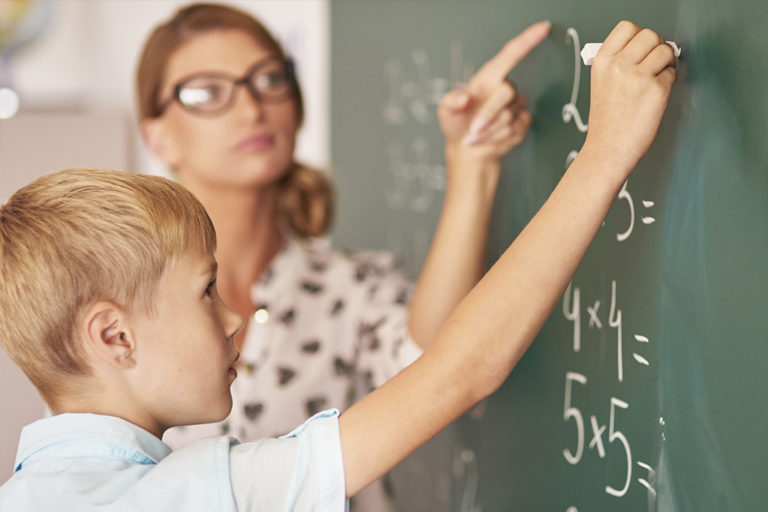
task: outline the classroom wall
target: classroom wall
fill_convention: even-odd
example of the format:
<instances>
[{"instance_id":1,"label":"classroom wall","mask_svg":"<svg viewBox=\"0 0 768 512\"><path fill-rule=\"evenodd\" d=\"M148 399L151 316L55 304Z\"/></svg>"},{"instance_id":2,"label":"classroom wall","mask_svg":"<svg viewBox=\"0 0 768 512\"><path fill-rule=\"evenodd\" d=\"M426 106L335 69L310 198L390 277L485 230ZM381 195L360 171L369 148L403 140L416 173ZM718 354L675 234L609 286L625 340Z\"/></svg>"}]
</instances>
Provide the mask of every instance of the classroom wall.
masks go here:
<instances>
[{"instance_id":1,"label":"classroom wall","mask_svg":"<svg viewBox=\"0 0 768 512\"><path fill-rule=\"evenodd\" d=\"M3 83L10 79L22 93L22 108L40 110L122 111L132 120L134 109L133 76L140 48L151 29L160 21L165 19L180 6L191 2L176 0L113 0L105 1L83 0L44 1L48 8L48 23L43 34L12 56L8 68L3 70ZM329 162L328 135L328 0L293 0L287 3L276 0L234 0L230 2L213 1L217 3L227 3L256 14L278 37L289 53L295 56L305 101L305 123L298 142L297 155L312 165L327 167ZM134 151L138 170L155 169L159 165L150 159L138 138Z\"/></svg>"},{"instance_id":2,"label":"classroom wall","mask_svg":"<svg viewBox=\"0 0 768 512\"><path fill-rule=\"evenodd\" d=\"M41 35L3 59L0 69L0 85L12 85L21 96L21 110L15 119L0 122L0 202L5 201L15 189L44 172L74 165L110 166L164 175L163 167L147 153L139 136L134 117L133 75L141 46L152 28L186 2L178 0L47 0L40 7L45 24ZM234 0L227 3L254 13L277 35L286 49L295 58L305 100L305 122L297 144L298 158L321 169L329 167L329 101L328 0ZM16 444L21 427L42 414L43 404L32 387L0 350L0 482L11 476Z\"/></svg>"}]
</instances>

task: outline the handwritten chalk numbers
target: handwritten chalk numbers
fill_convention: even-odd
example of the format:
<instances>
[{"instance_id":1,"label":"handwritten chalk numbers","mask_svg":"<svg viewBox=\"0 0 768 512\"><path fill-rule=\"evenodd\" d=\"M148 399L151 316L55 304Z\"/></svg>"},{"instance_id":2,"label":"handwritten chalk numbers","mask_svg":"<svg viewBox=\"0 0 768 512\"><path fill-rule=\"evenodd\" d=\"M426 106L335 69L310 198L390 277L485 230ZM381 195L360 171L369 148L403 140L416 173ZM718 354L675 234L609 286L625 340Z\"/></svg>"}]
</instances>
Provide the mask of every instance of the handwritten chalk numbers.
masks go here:
<instances>
[{"instance_id":1,"label":"handwritten chalk numbers","mask_svg":"<svg viewBox=\"0 0 768 512\"><path fill-rule=\"evenodd\" d=\"M575 422L577 433L577 446L575 454L567 449L563 449L563 454L567 462L573 465L577 464L581 459L583 451L584 439L584 423L582 415L579 409L571 406L572 382L575 381L583 385L587 384L587 380L584 375L570 371L566 375L565 389L564 412L563 418L567 423L571 418Z\"/></svg>"},{"instance_id":2,"label":"handwritten chalk numbers","mask_svg":"<svg viewBox=\"0 0 768 512\"><path fill-rule=\"evenodd\" d=\"M616 377L618 382L624 382L624 344L622 311L618 306L617 281L612 279L610 300L607 319L603 318L600 307L603 301L599 297L588 303L585 309L586 315L588 329L603 330L605 321L608 328L616 329ZM573 342L572 346L575 353L581 352L582 342L582 293L580 288L571 282L568 286L563 297L562 311L564 318L573 323L572 338ZM633 352L632 356L635 362L644 366L650 366L649 360L638 352ZM634 333L633 340L641 345L650 343L650 338L640 333Z\"/></svg>"},{"instance_id":3,"label":"handwritten chalk numbers","mask_svg":"<svg viewBox=\"0 0 768 512\"><path fill-rule=\"evenodd\" d=\"M615 406L626 410L629 406L626 402L611 396L611 401L609 427L609 443L616 441L621 443L626 453L627 461L627 475L622 489L616 489L610 486L605 487L605 492L614 496L620 497L625 495L630 485L632 469L632 459L630 446L625 435L620 431L614 428L615 410Z\"/></svg>"},{"instance_id":4,"label":"handwritten chalk numbers","mask_svg":"<svg viewBox=\"0 0 768 512\"><path fill-rule=\"evenodd\" d=\"M574 51L574 73L570 99L563 107L561 113L563 122L566 124L573 121L577 129L581 133L586 133L588 129L588 125L584 122L576 104L580 86L580 79L581 61L579 57L581 48L578 33L574 28L570 27L566 33L566 44L572 44ZM565 168L569 167L578 154L577 150L571 150L566 159Z\"/></svg>"},{"instance_id":5,"label":"handwritten chalk numbers","mask_svg":"<svg viewBox=\"0 0 768 512\"><path fill-rule=\"evenodd\" d=\"M419 214L427 211L440 199L445 188L445 167L442 161L442 145L437 151L431 148L427 136L433 129L429 126L437 122L436 115L437 106L449 89L449 79L435 75L430 57L424 49L416 49L406 59L392 58L384 62L383 82L387 86L386 100L381 107L381 115L385 124L393 127L393 138L388 145L389 169L392 179L392 185L387 197L387 205L393 211L406 211ZM451 80L455 83L466 81L473 73L471 63L464 62L462 44L456 41L451 46L449 61ZM418 127L424 134L414 136L402 130L406 124Z\"/></svg>"},{"instance_id":6,"label":"handwritten chalk numbers","mask_svg":"<svg viewBox=\"0 0 768 512\"><path fill-rule=\"evenodd\" d=\"M655 496L655 491L649 481L653 476L653 469L645 463L633 460L630 442L621 427L623 412L630 407L628 402L615 396L609 396L608 422L601 421L599 414L590 414L579 407L578 397L590 393L587 374L569 370L565 376L563 411L563 421L574 428L562 452L566 463L575 466L583 460L587 453L592 452L600 459L605 459L611 454L611 461L627 468L610 472L616 479L605 482L604 493L617 497L626 496L632 480L633 467L635 463L648 474L647 478L637 478L637 482L648 489L649 493ZM574 354L581 352L593 338L583 338L582 325L589 331L599 331L603 329L615 329L616 365L615 381L618 385L624 381L624 320L619 301L619 287L615 279L610 281L610 298L601 296L587 297L583 290L573 282L569 283L563 297L562 312L564 318L572 324L572 346ZM633 342L632 359L638 364L648 368L650 362L641 354L652 341L642 333L634 333L630 338ZM604 339L599 333L595 340ZM603 301L607 307L601 308Z\"/></svg>"},{"instance_id":7,"label":"handwritten chalk numbers","mask_svg":"<svg viewBox=\"0 0 768 512\"><path fill-rule=\"evenodd\" d=\"M631 234L634 227L635 216L634 207L631 196L627 190L627 186L628 182L625 181L618 195L618 200L624 200L627 202L629 209L629 223L628 227L625 231L621 233L617 233L616 238L619 242L626 240Z\"/></svg>"},{"instance_id":8,"label":"handwritten chalk numbers","mask_svg":"<svg viewBox=\"0 0 768 512\"><path fill-rule=\"evenodd\" d=\"M450 79L435 74L434 60L424 49L416 49L404 57L390 58L383 62L382 84L386 87L380 110L381 120L390 133L387 145L388 172L390 181L384 196L388 209L397 216L406 215L415 222L391 222L387 228L387 245L407 261L417 266L427 251L431 235L431 228L418 218L439 203L445 189L446 172L442 157L442 140L439 148L435 148L430 142L431 133L435 131L437 105L448 90L449 84L463 82L473 73L470 63L464 61L461 43L452 44L449 57Z\"/></svg>"},{"instance_id":9,"label":"handwritten chalk numbers","mask_svg":"<svg viewBox=\"0 0 768 512\"><path fill-rule=\"evenodd\" d=\"M607 391L605 398L598 398L598 402L609 406L602 413L594 414L578 405L607 384L622 385L625 380L624 352L627 348L633 357L626 360L648 368L651 364L645 355L650 339L642 333L635 333L625 339L624 334L630 312L622 311L617 280L610 281L610 296L607 289L592 297L574 282L569 284L563 296L562 311L563 317L572 324L572 346L574 354L589 353L593 343L599 344L601 361L607 348L609 360L615 356L615 373L608 364L602 377L592 377L592 387L588 386L588 372L566 371L562 419L567 426L567 440L562 451L565 461L574 467L593 454L600 460L607 460L611 466L605 481L596 490L602 487L605 494L619 498L627 494L632 483L633 467L641 476L635 480L649 491L649 496L655 496L656 492L650 482L654 482L654 470L643 462L633 460L631 443L621 426L629 424L629 402L615 396L619 390ZM603 226L612 226L608 235L613 243L624 244L643 226L649 226L656 220L653 214L654 200L635 199L626 180L617 195L615 207L611 214L615 219L613 223L604 222ZM581 44L577 30L571 27L566 30L565 45L573 48L573 79L570 97L561 110L563 124L572 124L579 133L587 133L588 126L577 105L581 81ZM578 157L578 150L570 150L565 160L565 169ZM579 512L576 506L570 506L565 512ZM614 334L607 336L600 332L605 329ZM604 340L613 340L610 345L604 346Z\"/></svg>"},{"instance_id":10,"label":"handwritten chalk numbers","mask_svg":"<svg viewBox=\"0 0 768 512\"><path fill-rule=\"evenodd\" d=\"M622 322L622 314L620 309L617 309L616 300L616 281L613 279L611 287L611 303L609 317L609 326L617 329L617 373L619 382L623 382L623 357Z\"/></svg>"},{"instance_id":11,"label":"handwritten chalk numbers","mask_svg":"<svg viewBox=\"0 0 768 512\"><path fill-rule=\"evenodd\" d=\"M574 406L572 401L573 383L575 382L583 386L588 383L585 375L574 372L566 372L564 408L563 420L566 422L573 421L576 429L576 450L563 449L563 455L568 464L575 465L581 461L584 452L585 430L583 415L580 409ZM620 488L616 488L610 485L605 486L605 493L618 497L624 496L630 486L632 471L632 457L630 445L628 439L618 427L616 419L616 408L629 409L629 403L615 397L610 397L610 411L607 436L607 441L609 446L613 445L622 449L626 457L626 476ZM595 451L600 459L606 458L606 451L603 436L605 432L606 426L599 423L598 418L594 415L590 415L590 424L592 431L592 437L587 448Z\"/></svg>"},{"instance_id":12,"label":"handwritten chalk numbers","mask_svg":"<svg viewBox=\"0 0 768 512\"><path fill-rule=\"evenodd\" d=\"M581 48L578 33L574 28L570 27L566 33L566 43L572 43L574 51L574 76L570 100L562 109L562 118L565 123L574 122L579 132L586 133L588 129L588 125L582 121L582 117L576 105L580 84L580 73L581 67L580 52Z\"/></svg>"},{"instance_id":13,"label":"handwritten chalk numbers","mask_svg":"<svg viewBox=\"0 0 768 512\"><path fill-rule=\"evenodd\" d=\"M629 213L628 225L625 231L616 234L617 241L621 242L627 240L633 232L635 225L635 206L632 197L627 188L629 183L625 181L618 195L618 200L626 201ZM649 225L654 223L656 219L650 215L646 215L641 217L642 224ZM656 202L648 200L642 200L641 203L644 209L648 209L652 208Z\"/></svg>"},{"instance_id":14,"label":"handwritten chalk numbers","mask_svg":"<svg viewBox=\"0 0 768 512\"><path fill-rule=\"evenodd\" d=\"M482 512L482 508L477 502L479 483L479 467L477 458L475 454L471 449L461 448L454 453L453 468L452 466L454 483L455 487L458 491L455 501L455 508L456 512Z\"/></svg>"},{"instance_id":15,"label":"handwritten chalk numbers","mask_svg":"<svg viewBox=\"0 0 768 512\"><path fill-rule=\"evenodd\" d=\"M415 137L409 144L405 145L399 140L391 142L388 147L389 161L389 168L393 181L392 189L386 198L388 206L393 210L406 210L417 213L426 212L431 206L435 198L445 187L445 169L444 165L432 163L428 141L423 137Z\"/></svg>"},{"instance_id":16,"label":"handwritten chalk numbers","mask_svg":"<svg viewBox=\"0 0 768 512\"><path fill-rule=\"evenodd\" d=\"M572 283L569 283L564 296L563 305L563 314L566 319L573 322L573 348L574 352L580 352L580 346L581 325L580 308L580 288L572 286Z\"/></svg>"},{"instance_id":17,"label":"handwritten chalk numbers","mask_svg":"<svg viewBox=\"0 0 768 512\"><path fill-rule=\"evenodd\" d=\"M440 100L447 91L447 80L443 78L432 76L431 67L427 53L422 48L413 51L405 67L399 59L390 59L385 64L385 81L388 87L388 98L382 109L382 117L388 124L398 125L406 123L409 118L423 124L430 124L434 119L434 110Z\"/></svg>"}]
</instances>

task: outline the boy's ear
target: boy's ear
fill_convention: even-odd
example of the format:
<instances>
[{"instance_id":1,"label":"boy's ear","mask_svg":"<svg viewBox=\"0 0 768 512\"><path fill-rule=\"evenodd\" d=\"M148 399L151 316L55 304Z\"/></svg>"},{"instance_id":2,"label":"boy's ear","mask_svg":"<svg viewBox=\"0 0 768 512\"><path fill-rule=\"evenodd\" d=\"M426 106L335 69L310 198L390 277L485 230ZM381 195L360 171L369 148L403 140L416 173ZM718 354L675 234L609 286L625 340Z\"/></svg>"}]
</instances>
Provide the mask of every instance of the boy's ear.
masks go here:
<instances>
[{"instance_id":1,"label":"boy's ear","mask_svg":"<svg viewBox=\"0 0 768 512\"><path fill-rule=\"evenodd\" d=\"M173 142L167 134L163 118L150 118L141 121L141 134L145 143L152 153L166 164L169 168L175 168L178 161L178 156Z\"/></svg>"},{"instance_id":2,"label":"boy's ear","mask_svg":"<svg viewBox=\"0 0 768 512\"><path fill-rule=\"evenodd\" d=\"M89 308L83 319L83 335L89 351L98 359L115 368L131 368L135 366L134 354L136 347L136 341L133 336L128 321L128 317L123 309L114 303L106 301L102 301L95 304Z\"/></svg>"}]
</instances>

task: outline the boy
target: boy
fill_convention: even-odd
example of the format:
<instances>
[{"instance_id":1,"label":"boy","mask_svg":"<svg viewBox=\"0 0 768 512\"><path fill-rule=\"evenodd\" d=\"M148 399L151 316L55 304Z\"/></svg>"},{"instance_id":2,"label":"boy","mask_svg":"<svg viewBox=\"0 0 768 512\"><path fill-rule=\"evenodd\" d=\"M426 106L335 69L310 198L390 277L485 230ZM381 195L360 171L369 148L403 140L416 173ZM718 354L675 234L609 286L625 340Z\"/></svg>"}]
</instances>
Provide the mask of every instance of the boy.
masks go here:
<instances>
[{"instance_id":1,"label":"boy","mask_svg":"<svg viewBox=\"0 0 768 512\"><path fill-rule=\"evenodd\" d=\"M557 302L621 186L654 139L675 77L673 52L657 34L623 21L610 34L594 62L589 133L583 148L545 204L512 245L455 311L432 346L412 365L339 416L334 410L319 414L285 438L242 444L225 437L203 440L172 453L159 439L170 426L215 421L228 414L237 356L232 339L242 323L216 296L213 228L201 205L183 188L161 178L95 170L72 170L45 176L17 192L0 211L0 343L33 382L56 415L29 425L22 432L14 476L0 489L0 511L65 509L82 510L343 510L344 500L378 477L503 383Z\"/></svg>"}]
</instances>

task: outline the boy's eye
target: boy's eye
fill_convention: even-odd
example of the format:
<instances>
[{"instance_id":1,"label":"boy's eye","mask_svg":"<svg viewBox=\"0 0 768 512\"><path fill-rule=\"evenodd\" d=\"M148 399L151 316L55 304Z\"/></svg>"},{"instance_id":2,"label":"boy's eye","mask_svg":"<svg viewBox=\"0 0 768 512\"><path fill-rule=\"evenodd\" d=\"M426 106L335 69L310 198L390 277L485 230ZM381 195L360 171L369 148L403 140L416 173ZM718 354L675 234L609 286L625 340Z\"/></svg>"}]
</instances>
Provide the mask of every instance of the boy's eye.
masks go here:
<instances>
[{"instance_id":1,"label":"boy's eye","mask_svg":"<svg viewBox=\"0 0 768 512\"><path fill-rule=\"evenodd\" d=\"M215 293L216 286L216 280L212 280L208 285L206 289L205 288L204 296L212 297Z\"/></svg>"}]
</instances>

